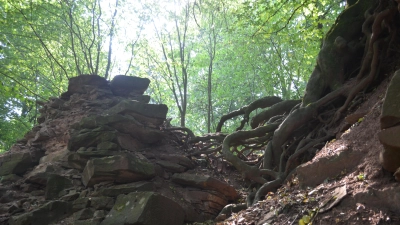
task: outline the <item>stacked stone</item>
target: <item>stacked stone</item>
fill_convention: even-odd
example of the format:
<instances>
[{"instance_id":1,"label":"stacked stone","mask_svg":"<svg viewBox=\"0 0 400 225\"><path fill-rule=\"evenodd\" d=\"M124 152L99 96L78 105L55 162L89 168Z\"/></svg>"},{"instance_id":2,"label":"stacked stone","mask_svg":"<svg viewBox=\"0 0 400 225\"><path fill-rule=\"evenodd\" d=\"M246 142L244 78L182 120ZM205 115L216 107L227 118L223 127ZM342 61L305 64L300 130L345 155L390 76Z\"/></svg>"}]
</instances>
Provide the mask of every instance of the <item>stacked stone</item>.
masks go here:
<instances>
[{"instance_id":1,"label":"stacked stone","mask_svg":"<svg viewBox=\"0 0 400 225\"><path fill-rule=\"evenodd\" d=\"M394 175L397 181L400 181L400 70L395 72L395 73L388 87L384 102L380 121L382 130L378 133L378 137L384 148L380 155L380 160L383 166L387 171L394 172Z\"/></svg>"},{"instance_id":2,"label":"stacked stone","mask_svg":"<svg viewBox=\"0 0 400 225\"><path fill-rule=\"evenodd\" d=\"M38 119L39 123L5 154L0 155L0 223L19 224L167 224L179 225L188 222L213 219L224 206L238 197L236 190L226 183L205 175L195 175L196 165L188 158L183 155L183 151L168 144L167 135L159 129L166 117L168 109L164 104L149 104L150 97L143 94L150 83L149 79L135 77L117 76L110 82L97 75L82 75L70 79L68 89L60 98L51 98L49 102L41 103L41 115Z\"/></svg>"}]
</instances>

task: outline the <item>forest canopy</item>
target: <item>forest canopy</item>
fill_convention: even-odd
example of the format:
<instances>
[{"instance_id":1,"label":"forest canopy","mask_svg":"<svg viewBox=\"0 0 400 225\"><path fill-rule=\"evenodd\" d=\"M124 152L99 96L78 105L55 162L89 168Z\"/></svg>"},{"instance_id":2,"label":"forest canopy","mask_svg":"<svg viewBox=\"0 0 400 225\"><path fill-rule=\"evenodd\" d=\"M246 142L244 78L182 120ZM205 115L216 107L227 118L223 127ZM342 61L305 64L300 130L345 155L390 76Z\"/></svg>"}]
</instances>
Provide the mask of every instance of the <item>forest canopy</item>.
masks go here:
<instances>
[{"instance_id":1,"label":"forest canopy","mask_svg":"<svg viewBox=\"0 0 400 225\"><path fill-rule=\"evenodd\" d=\"M45 0L0 0L0 20L2 27L0 34L0 151L5 151L35 125L39 110L38 102L46 101L53 96L58 96L66 90L69 78L83 74L97 74L108 79L120 74L148 78L152 81L148 90L153 102L169 105L169 116L173 125L190 128L196 133L209 133L215 131L222 116L266 96L277 96L285 100L302 98L309 78L316 63L316 58L324 37L337 17L346 7L346 1L281 0L273 1L249 0L179 0L169 1L144 0L140 1L116 0L65 0L61 1ZM241 124L239 119L226 121L223 131L232 131Z\"/></svg>"}]
</instances>

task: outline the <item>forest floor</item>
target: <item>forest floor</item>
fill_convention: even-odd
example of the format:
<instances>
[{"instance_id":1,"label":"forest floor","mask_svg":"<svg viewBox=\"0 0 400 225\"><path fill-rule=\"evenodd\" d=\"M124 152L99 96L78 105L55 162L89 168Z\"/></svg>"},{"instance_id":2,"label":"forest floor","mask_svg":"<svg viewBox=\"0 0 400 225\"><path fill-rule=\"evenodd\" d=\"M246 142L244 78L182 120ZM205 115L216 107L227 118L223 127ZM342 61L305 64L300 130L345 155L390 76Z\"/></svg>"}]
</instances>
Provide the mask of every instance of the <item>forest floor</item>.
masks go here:
<instances>
[{"instance_id":1,"label":"forest floor","mask_svg":"<svg viewBox=\"0 0 400 225\"><path fill-rule=\"evenodd\" d=\"M323 182L313 187L304 187L296 174L285 182L283 186L275 192L271 192L261 201L245 210L235 213L224 221L216 224L227 225L252 224L256 225L279 224L312 224L343 224L400 224L400 214L392 210L398 207L400 203L392 201L399 198L392 195L397 195L399 184L395 180L391 173L384 171L379 161L379 153L383 148L378 139L377 135L380 130L380 114L389 79L385 79L374 91L363 95L364 102L347 114L349 115L366 114L343 133L338 134L337 138L327 143L323 148L319 150L311 161L307 162L308 166L321 163L321 159L338 155L346 151L351 151L357 155L359 161L352 169L344 169L345 159L338 161L330 166L338 167L341 172L335 177L326 177ZM225 180L238 180L237 174L232 174L231 178L225 176ZM341 123L345 125L345 120Z\"/></svg>"}]
</instances>

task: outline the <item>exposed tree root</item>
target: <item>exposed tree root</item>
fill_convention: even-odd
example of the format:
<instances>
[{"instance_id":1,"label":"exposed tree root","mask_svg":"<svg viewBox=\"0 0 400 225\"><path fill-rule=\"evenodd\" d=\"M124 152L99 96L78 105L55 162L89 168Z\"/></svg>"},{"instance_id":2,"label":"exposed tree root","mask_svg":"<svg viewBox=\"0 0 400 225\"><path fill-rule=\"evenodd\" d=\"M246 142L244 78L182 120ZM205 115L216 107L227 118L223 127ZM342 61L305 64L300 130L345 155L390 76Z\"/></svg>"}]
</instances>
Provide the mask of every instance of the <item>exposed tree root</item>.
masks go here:
<instances>
[{"instance_id":1,"label":"exposed tree root","mask_svg":"<svg viewBox=\"0 0 400 225\"><path fill-rule=\"evenodd\" d=\"M264 123L274 116L289 113L294 106L302 102L300 101L302 100L287 100L275 104L273 105L268 109L263 111L252 118L250 124L253 129L259 126L260 124Z\"/></svg>"},{"instance_id":2,"label":"exposed tree root","mask_svg":"<svg viewBox=\"0 0 400 225\"><path fill-rule=\"evenodd\" d=\"M263 98L256 100L250 104L241 108L221 117L220 121L217 126L216 131L217 132L221 132L222 127L225 121L226 121L240 115L244 115L242 120L241 122L241 126L235 130L241 130L244 126L249 120L249 116L251 112L259 108L264 108L269 107L277 103L282 101L282 99L278 97L274 96L268 96Z\"/></svg>"}]
</instances>

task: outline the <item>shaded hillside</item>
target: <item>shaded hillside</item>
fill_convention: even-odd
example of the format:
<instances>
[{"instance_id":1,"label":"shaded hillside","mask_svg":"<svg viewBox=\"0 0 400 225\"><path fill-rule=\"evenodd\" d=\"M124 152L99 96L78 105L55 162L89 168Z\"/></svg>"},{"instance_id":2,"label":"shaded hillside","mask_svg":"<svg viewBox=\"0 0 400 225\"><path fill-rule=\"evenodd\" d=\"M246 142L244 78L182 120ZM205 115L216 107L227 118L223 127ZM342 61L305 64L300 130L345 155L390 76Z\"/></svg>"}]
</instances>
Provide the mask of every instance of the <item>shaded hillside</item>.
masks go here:
<instances>
[{"instance_id":1,"label":"shaded hillside","mask_svg":"<svg viewBox=\"0 0 400 225\"><path fill-rule=\"evenodd\" d=\"M352 109L341 123L343 131L338 133L336 138L319 148L314 158L310 161L299 166L296 171L277 191L268 193L264 199L248 209L232 215L228 220L217 224L299 224L300 219L308 217L315 224L400 224L400 187L393 174L383 169L378 157L384 149L378 138L381 128L381 118L383 105L387 88L392 75L373 91L363 96L364 102L356 108Z\"/></svg>"}]
</instances>

